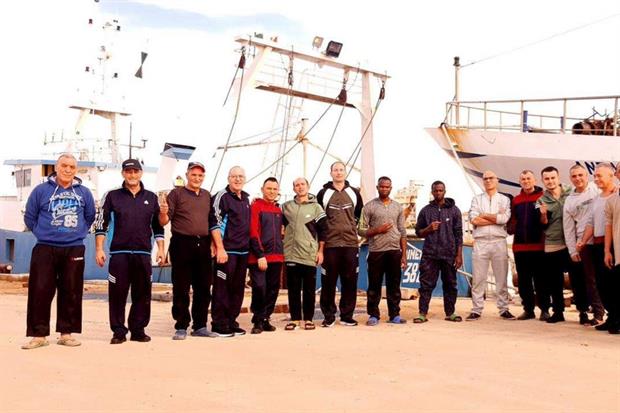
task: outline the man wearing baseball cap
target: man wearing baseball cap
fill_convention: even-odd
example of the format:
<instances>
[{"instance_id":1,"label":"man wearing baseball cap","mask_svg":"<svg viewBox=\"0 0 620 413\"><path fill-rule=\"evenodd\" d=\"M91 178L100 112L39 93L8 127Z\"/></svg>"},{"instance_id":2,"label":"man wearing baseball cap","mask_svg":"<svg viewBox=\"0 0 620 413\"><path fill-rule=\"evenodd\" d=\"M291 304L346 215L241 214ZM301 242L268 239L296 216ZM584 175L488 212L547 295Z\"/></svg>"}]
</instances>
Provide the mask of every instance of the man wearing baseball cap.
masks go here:
<instances>
[{"instance_id":1,"label":"man wearing baseball cap","mask_svg":"<svg viewBox=\"0 0 620 413\"><path fill-rule=\"evenodd\" d=\"M107 257L104 251L104 243L112 216L114 229L110 249L110 257L108 274L110 323L113 334L110 344L120 344L126 341L127 331L131 332L131 341L147 342L151 339L144 331L150 320L152 271L151 261L152 239L153 235L157 244L157 263L163 263L165 259L164 250L164 231L159 222L159 206L156 194L145 189L141 179L143 173L141 163L134 159L127 159L122 164L122 175L124 179L121 188L109 191L104 197L95 223L96 243L96 263L103 268ZM132 303L128 319L128 329L125 325L125 308L130 286Z\"/></svg>"},{"instance_id":2,"label":"man wearing baseball cap","mask_svg":"<svg viewBox=\"0 0 620 413\"><path fill-rule=\"evenodd\" d=\"M183 186L173 188L160 206L159 221L162 226L170 222L172 234L169 250L172 263L172 275L173 293L172 316L176 322L173 340L184 340L187 335L187 330L191 321L193 321L191 336L208 337L210 333L206 326L211 295L210 290L212 282L212 261L210 245L211 241L209 223L209 214L211 207L211 194L201 187L205 177L205 166L199 162L189 162L186 174L187 183ZM190 314L190 298L189 294L190 284L193 292L193 301Z\"/></svg>"}]
</instances>

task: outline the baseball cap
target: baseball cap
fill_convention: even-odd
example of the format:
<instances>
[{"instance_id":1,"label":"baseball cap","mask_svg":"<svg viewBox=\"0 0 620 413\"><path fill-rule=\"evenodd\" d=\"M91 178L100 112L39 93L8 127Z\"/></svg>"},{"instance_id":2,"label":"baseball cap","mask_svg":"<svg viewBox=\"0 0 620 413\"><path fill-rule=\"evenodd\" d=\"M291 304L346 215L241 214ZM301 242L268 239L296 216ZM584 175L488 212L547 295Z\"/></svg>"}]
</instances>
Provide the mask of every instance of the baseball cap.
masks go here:
<instances>
[{"instance_id":1,"label":"baseball cap","mask_svg":"<svg viewBox=\"0 0 620 413\"><path fill-rule=\"evenodd\" d=\"M194 168L199 168L203 170L203 172L206 172L206 170L204 166L201 162L189 162L187 169L188 171Z\"/></svg>"},{"instance_id":2,"label":"baseball cap","mask_svg":"<svg viewBox=\"0 0 620 413\"><path fill-rule=\"evenodd\" d=\"M122 162L122 169L124 170L131 169L142 170L142 166L140 162L138 160L134 159L128 159Z\"/></svg>"}]
</instances>

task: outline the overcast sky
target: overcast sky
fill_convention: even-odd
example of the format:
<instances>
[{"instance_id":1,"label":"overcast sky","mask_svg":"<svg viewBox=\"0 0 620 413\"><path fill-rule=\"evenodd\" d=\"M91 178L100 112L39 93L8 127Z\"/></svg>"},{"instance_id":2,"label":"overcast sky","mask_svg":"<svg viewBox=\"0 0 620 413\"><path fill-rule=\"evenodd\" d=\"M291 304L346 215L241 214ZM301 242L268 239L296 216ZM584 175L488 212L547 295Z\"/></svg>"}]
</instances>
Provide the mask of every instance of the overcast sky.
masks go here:
<instances>
[{"instance_id":1,"label":"overcast sky","mask_svg":"<svg viewBox=\"0 0 620 413\"><path fill-rule=\"evenodd\" d=\"M215 147L224 143L234 110L234 100L222 109L222 103L238 58L234 36L257 32L279 35L280 43L308 50L315 34L344 43L341 58L349 62L367 64L392 76L374 125L376 174L392 176L396 187L404 186L409 179L444 180L460 206L469 206L470 194L455 164L433 144L422 128L437 125L443 120L445 104L454 94L452 56L460 55L463 64L510 50L620 12L618 1L463 1L454 0L417 2L315 1L241 1L233 2L190 0L99 1L79 0L0 2L3 63L0 67L0 106L3 146L0 161L10 158L39 158L44 132L73 128L77 113L67 109L84 78L83 66L92 56L93 39L85 23L89 17L118 16L124 35L118 68L119 73L134 74L141 49L149 51L142 82L128 76L118 87L127 92L127 103L134 114L133 137L150 139L145 159L155 162L165 140L198 146L195 158L207 162L209 186L216 161L211 156ZM462 99L524 98L620 94L620 53L615 45L620 37L620 17L616 16L576 31L462 69ZM260 125L259 119L272 119L277 100L255 91L241 105L238 137ZM359 139L359 117L353 112L345 114L342 134L337 134L337 149L348 148ZM227 156L243 162L250 175L260 167L263 153L256 149L249 160L231 151ZM325 127L317 138L326 141L336 121L337 110L324 119ZM1 192L8 193L8 181L3 177ZM316 182L328 180L325 167ZM261 98L266 104L255 104Z\"/></svg>"}]
</instances>

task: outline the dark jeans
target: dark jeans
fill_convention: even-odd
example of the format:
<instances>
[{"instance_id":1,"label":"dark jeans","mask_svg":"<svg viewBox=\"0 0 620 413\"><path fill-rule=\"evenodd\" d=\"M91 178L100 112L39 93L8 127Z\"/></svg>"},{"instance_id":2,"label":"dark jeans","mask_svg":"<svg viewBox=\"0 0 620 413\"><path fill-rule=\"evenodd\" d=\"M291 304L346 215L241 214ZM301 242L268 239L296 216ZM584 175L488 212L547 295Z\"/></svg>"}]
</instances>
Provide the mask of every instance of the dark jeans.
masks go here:
<instances>
[{"instance_id":1,"label":"dark jeans","mask_svg":"<svg viewBox=\"0 0 620 413\"><path fill-rule=\"evenodd\" d=\"M444 310L447 317L455 313L455 305L457 297L457 290L456 269L454 266L454 259L449 260L432 258L421 256L420 268L419 310L420 314L427 314L433 290L435 289L440 271L441 275L443 294Z\"/></svg>"},{"instance_id":2,"label":"dark jeans","mask_svg":"<svg viewBox=\"0 0 620 413\"><path fill-rule=\"evenodd\" d=\"M279 291L280 277L282 269L282 262L273 262L268 264L267 271L260 271L257 264L253 264L249 266L250 270L250 275L252 290L251 310L253 314L252 323L258 323L269 319L274 310Z\"/></svg>"},{"instance_id":3,"label":"dark jeans","mask_svg":"<svg viewBox=\"0 0 620 413\"><path fill-rule=\"evenodd\" d=\"M132 254L122 253L120 254L111 254L109 265L108 285L109 289L109 312L110 326L114 336L120 337L126 335L129 330L133 335L138 336L144 335L144 330L150 321L151 303L151 281L152 275L151 256L144 254ZM131 305L128 320L128 329L125 325L125 308L130 287L131 289Z\"/></svg>"},{"instance_id":4,"label":"dark jeans","mask_svg":"<svg viewBox=\"0 0 620 413\"><path fill-rule=\"evenodd\" d=\"M324 273L321 278L322 287L321 285L320 306L326 320L331 321L335 319L336 312L335 295L338 278L340 277L341 287L341 296L339 304L340 316L341 320L352 318L356 304L357 292L357 286L359 258L358 259L359 249L356 247L335 247L333 248L325 248L323 265Z\"/></svg>"},{"instance_id":5,"label":"dark jeans","mask_svg":"<svg viewBox=\"0 0 620 413\"><path fill-rule=\"evenodd\" d=\"M564 272L568 269L570 258L567 248L554 252L544 252L545 272L543 277L544 281L544 288L546 292L545 296L545 300L549 297L551 298L551 305L554 313L563 313L565 307L564 304L563 287L564 281ZM543 309L547 302L543 300L542 304L539 298L539 303Z\"/></svg>"},{"instance_id":6,"label":"dark jeans","mask_svg":"<svg viewBox=\"0 0 620 413\"><path fill-rule=\"evenodd\" d=\"M212 321L212 327L215 329L226 329L238 327L237 318L240 312L244 296L245 281L246 277L248 254L234 254L228 253L228 261L224 264L217 264L213 280Z\"/></svg>"},{"instance_id":7,"label":"dark jeans","mask_svg":"<svg viewBox=\"0 0 620 413\"><path fill-rule=\"evenodd\" d=\"M37 244L32 251L28 284L27 323L27 336L34 337L45 337L50 335L50 318L51 306L56 290L58 290L56 331L62 334L75 333L81 333L84 260L85 246L59 247Z\"/></svg>"},{"instance_id":8,"label":"dark jeans","mask_svg":"<svg viewBox=\"0 0 620 413\"><path fill-rule=\"evenodd\" d=\"M191 237L174 233L171 239L169 251L172 263L172 284L173 292L172 315L175 322L175 329L187 329L193 319L193 329L197 330L206 326L209 306L211 300L212 268L212 262L209 237ZM193 300L191 308L191 317L189 312L190 300L190 284L193 292Z\"/></svg>"},{"instance_id":9,"label":"dark jeans","mask_svg":"<svg viewBox=\"0 0 620 413\"><path fill-rule=\"evenodd\" d=\"M543 297L544 293L544 282L543 277L545 277L543 264L544 260L544 251L520 251L514 253L515 264L518 276L518 291L521 298L524 311L529 312L533 312L537 299L539 308L543 311L548 311L549 307L549 302L548 297Z\"/></svg>"},{"instance_id":10,"label":"dark jeans","mask_svg":"<svg viewBox=\"0 0 620 413\"><path fill-rule=\"evenodd\" d=\"M604 244L595 244L591 246L592 256L595 266L597 288L601 298L602 303L608 314L608 322L613 323L620 322L620 318L618 312L618 302L619 296L618 289L620 284L618 278L620 271L617 266L611 270L607 268L604 262Z\"/></svg>"},{"instance_id":11,"label":"dark jeans","mask_svg":"<svg viewBox=\"0 0 620 413\"><path fill-rule=\"evenodd\" d=\"M588 246L582 250L580 254L585 276L586 287L588 302L591 306L595 318L599 320L603 319L605 314L605 310L600 297L596 284L595 266L592 257L592 250L591 246Z\"/></svg>"},{"instance_id":12,"label":"dark jeans","mask_svg":"<svg viewBox=\"0 0 620 413\"><path fill-rule=\"evenodd\" d=\"M571 286L573 293L573 299L576 307L579 312L587 312L589 308L588 296L586 286L586 276L583 262L573 262L569 255L569 275Z\"/></svg>"},{"instance_id":13,"label":"dark jeans","mask_svg":"<svg viewBox=\"0 0 620 413\"><path fill-rule=\"evenodd\" d=\"M369 252L367 259L368 265L367 311L370 316L380 318L379 304L381 299L381 293L384 275L385 273L385 280L387 297L388 313L389 318L392 319L400 314L400 309L401 294L400 287L402 273L400 265L402 254L400 250L394 250L392 251Z\"/></svg>"},{"instance_id":14,"label":"dark jeans","mask_svg":"<svg viewBox=\"0 0 620 413\"><path fill-rule=\"evenodd\" d=\"M303 320L308 321L312 321L315 309L316 279L316 267L292 262L286 262L286 272L288 292L288 297L289 309L292 321L298 321L302 319L302 293L303 295Z\"/></svg>"}]
</instances>

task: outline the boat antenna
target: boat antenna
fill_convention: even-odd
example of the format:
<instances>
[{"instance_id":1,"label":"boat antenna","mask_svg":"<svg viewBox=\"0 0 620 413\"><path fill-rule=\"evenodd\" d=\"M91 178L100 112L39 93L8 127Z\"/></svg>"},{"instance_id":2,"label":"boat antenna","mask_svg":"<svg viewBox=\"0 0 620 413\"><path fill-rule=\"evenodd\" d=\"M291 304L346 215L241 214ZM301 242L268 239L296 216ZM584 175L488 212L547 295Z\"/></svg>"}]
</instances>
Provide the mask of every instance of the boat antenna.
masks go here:
<instances>
[{"instance_id":1,"label":"boat antenna","mask_svg":"<svg viewBox=\"0 0 620 413\"><path fill-rule=\"evenodd\" d=\"M290 121L293 97L292 92L294 81L294 50L292 45L291 48L291 52L289 60L288 74L287 79L288 84L287 99L287 105L285 113L284 124L283 128L284 130L281 141L282 153L286 152ZM283 158L280 164L280 170L279 179L281 182L284 171L284 167L285 163Z\"/></svg>"}]
</instances>

